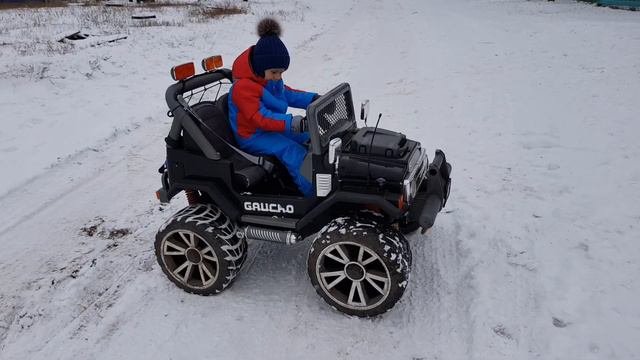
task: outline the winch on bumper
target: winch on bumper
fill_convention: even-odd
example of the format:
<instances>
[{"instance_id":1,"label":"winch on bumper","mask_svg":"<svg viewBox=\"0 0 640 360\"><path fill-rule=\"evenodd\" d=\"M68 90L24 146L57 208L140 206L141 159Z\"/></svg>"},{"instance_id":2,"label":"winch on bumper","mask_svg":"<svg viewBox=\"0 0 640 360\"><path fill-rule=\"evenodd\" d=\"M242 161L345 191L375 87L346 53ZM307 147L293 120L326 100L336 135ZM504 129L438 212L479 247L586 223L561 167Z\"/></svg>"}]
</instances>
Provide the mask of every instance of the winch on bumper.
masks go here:
<instances>
[{"instance_id":1,"label":"winch on bumper","mask_svg":"<svg viewBox=\"0 0 640 360\"><path fill-rule=\"evenodd\" d=\"M450 175L452 168L450 164L446 161L446 157L443 151L438 149L432 162L426 166L421 167L414 176L405 180L405 199L410 202L410 209L407 215L406 224L417 224L421 227L423 233L433 226L438 213L446 204L450 192L451 180Z\"/></svg>"}]
</instances>

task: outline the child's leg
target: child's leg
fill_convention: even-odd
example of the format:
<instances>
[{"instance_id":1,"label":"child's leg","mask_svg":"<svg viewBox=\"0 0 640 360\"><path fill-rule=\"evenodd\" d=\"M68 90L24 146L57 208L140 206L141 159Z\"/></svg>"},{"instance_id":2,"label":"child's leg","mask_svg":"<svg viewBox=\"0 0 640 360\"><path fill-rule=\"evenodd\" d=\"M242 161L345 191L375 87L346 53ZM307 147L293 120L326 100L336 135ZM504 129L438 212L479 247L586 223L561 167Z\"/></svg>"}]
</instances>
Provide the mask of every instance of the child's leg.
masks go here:
<instances>
[{"instance_id":1,"label":"child's leg","mask_svg":"<svg viewBox=\"0 0 640 360\"><path fill-rule=\"evenodd\" d=\"M301 133L294 133L282 134L289 138L302 145L304 145L309 141L310 137L308 132L305 132Z\"/></svg>"},{"instance_id":2,"label":"child's leg","mask_svg":"<svg viewBox=\"0 0 640 360\"><path fill-rule=\"evenodd\" d=\"M308 197L313 195L313 185L300 172L300 168L306 155L307 151L304 147L294 140L289 138L283 134L271 132L261 132L256 134L247 140L240 141L239 144L242 149L250 153L257 155L272 155L277 157L285 166L301 192Z\"/></svg>"}]
</instances>

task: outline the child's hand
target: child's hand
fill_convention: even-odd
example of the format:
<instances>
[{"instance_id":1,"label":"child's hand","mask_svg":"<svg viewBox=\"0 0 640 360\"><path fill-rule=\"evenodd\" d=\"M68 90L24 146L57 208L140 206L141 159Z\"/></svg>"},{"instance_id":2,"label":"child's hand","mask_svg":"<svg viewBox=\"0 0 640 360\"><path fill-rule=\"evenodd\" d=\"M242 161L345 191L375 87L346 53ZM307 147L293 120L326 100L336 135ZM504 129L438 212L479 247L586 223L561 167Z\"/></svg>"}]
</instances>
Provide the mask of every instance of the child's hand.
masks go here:
<instances>
[{"instance_id":1,"label":"child's hand","mask_svg":"<svg viewBox=\"0 0 640 360\"><path fill-rule=\"evenodd\" d=\"M294 132L299 133L303 132L307 130L307 123L306 125L307 120L306 117L305 117L298 115L294 115L291 124L291 131Z\"/></svg>"}]
</instances>

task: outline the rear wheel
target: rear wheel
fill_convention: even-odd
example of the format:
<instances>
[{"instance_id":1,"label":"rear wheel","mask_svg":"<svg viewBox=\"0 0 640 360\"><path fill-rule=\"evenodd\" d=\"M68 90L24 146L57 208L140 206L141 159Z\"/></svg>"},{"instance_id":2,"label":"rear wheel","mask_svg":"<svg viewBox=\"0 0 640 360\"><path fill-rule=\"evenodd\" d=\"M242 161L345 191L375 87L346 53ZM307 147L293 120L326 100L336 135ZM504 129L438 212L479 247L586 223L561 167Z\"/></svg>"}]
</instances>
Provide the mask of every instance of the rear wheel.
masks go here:
<instances>
[{"instance_id":1,"label":"rear wheel","mask_svg":"<svg viewBox=\"0 0 640 360\"><path fill-rule=\"evenodd\" d=\"M194 204L181 210L162 226L156 236L155 247L157 260L163 271L172 282L182 289L188 292L203 295L211 295L221 292L232 284L239 272L246 258L247 243L244 237L236 237L236 225L219 209L213 205L201 204Z\"/></svg>"},{"instance_id":2,"label":"rear wheel","mask_svg":"<svg viewBox=\"0 0 640 360\"><path fill-rule=\"evenodd\" d=\"M401 297L407 285L410 271L410 249L402 234L389 227L381 226L371 219L347 218L334 219L319 234L312 245L308 260L308 271L310 279L318 294L328 303L340 311L350 315L365 317L378 315L391 309Z\"/></svg>"}]
</instances>

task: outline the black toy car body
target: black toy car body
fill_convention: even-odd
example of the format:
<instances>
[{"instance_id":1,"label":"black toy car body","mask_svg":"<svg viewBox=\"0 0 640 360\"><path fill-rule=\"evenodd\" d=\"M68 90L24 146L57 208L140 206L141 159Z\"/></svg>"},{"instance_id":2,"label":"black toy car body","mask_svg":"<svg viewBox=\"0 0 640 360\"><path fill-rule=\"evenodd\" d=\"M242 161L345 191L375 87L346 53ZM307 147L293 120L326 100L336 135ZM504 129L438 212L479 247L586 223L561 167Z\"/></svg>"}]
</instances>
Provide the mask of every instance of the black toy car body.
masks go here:
<instances>
[{"instance_id":1,"label":"black toy car body","mask_svg":"<svg viewBox=\"0 0 640 360\"><path fill-rule=\"evenodd\" d=\"M411 252L404 234L422 228L429 229L449 196L451 167L439 149L430 163L419 142L408 139L403 134L371 127L357 128L349 84L341 84L312 103L307 110L307 124L311 139L308 154L300 170L314 185L316 196L306 199L297 190L286 170L276 159L253 156L238 149L229 126L227 95L220 90L221 84L232 84L231 70L218 69L182 79L168 88L166 98L173 121L168 138L166 163L161 167L162 187L156 194L165 203L181 191L186 191L189 206L177 213L162 226L156 237L156 255L163 270L176 285L189 292L207 295L221 292L234 281L246 258L247 239L270 241L291 244L317 233L309 251L308 272L312 283L321 297L340 311L357 316L373 316L387 311L400 299L406 286L411 265ZM217 89L214 100L202 101L202 93Z\"/></svg>"}]
</instances>

